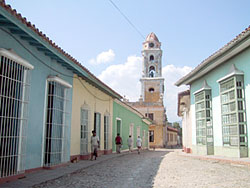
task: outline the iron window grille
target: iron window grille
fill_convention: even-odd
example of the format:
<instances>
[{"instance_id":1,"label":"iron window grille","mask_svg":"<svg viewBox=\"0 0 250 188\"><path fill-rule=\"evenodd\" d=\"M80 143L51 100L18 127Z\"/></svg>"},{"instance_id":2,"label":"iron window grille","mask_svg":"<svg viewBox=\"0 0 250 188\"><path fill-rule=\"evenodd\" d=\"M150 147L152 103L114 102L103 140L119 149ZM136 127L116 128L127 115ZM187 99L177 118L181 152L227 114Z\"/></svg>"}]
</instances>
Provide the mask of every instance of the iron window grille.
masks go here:
<instances>
[{"instance_id":1,"label":"iron window grille","mask_svg":"<svg viewBox=\"0 0 250 188\"><path fill-rule=\"evenodd\" d=\"M88 135L89 133L88 128L90 124L89 121L89 110L84 108L81 108L81 123L80 130L81 128L80 133L80 154L83 155L88 153Z\"/></svg>"},{"instance_id":2,"label":"iron window grille","mask_svg":"<svg viewBox=\"0 0 250 188\"><path fill-rule=\"evenodd\" d=\"M22 173L24 173L25 169L26 151L26 145L27 137L26 133L28 122L28 106L29 102L30 82L30 70L34 68L34 67L13 52L13 51L0 48L0 178L16 175Z\"/></svg>"},{"instance_id":3,"label":"iron window grille","mask_svg":"<svg viewBox=\"0 0 250 188\"><path fill-rule=\"evenodd\" d=\"M48 167L60 164L67 161L68 149L68 134L70 122L69 101L70 103L69 94L69 90L72 86L58 77L49 77L47 81L48 81L47 96L46 122L45 135L45 139L44 166L48 166Z\"/></svg>"},{"instance_id":4,"label":"iron window grille","mask_svg":"<svg viewBox=\"0 0 250 188\"><path fill-rule=\"evenodd\" d=\"M105 115L104 118L104 149L107 150L108 150L109 146L108 141L109 143L109 116Z\"/></svg>"}]
</instances>

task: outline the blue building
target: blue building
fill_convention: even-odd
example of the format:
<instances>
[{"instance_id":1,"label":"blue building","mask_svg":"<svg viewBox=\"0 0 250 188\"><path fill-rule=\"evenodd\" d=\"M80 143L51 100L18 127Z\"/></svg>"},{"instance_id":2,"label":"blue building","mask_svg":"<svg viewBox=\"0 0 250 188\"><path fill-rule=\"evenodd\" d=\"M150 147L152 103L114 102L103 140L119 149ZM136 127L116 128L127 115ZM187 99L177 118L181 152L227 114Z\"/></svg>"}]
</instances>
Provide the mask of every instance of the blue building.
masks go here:
<instances>
[{"instance_id":1,"label":"blue building","mask_svg":"<svg viewBox=\"0 0 250 188\"><path fill-rule=\"evenodd\" d=\"M232 157L250 157L248 140L250 139L250 130L248 127L250 123L250 66L250 26L248 28L219 50L206 59L188 74L179 80L176 84L177 86L184 85L190 85L190 106L192 133L192 152L201 155L216 155Z\"/></svg>"},{"instance_id":2,"label":"blue building","mask_svg":"<svg viewBox=\"0 0 250 188\"><path fill-rule=\"evenodd\" d=\"M33 25L24 18L2 0L0 2L0 182L15 178L22 176L25 172L43 168L49 168L64 164L70 160L70 142L72 99L72 86L74 75L82 78L95 87L115 98L121 98L93 75L78 62L54 43Z\"/></svg>"}]
</instances>

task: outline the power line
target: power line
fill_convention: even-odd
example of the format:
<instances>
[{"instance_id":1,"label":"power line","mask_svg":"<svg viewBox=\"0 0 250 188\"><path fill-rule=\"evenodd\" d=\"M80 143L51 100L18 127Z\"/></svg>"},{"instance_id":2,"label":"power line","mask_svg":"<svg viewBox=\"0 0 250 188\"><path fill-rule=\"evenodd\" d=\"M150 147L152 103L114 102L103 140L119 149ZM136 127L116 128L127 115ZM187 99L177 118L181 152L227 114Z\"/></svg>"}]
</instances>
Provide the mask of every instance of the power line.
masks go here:
<instances>
[{"instance_id":1,"label":"power line","mask_svg":"<svg viewBox=\"0 0 250 188\"><path fill-rule=\"evenodd\" d=\"M115 7L115 9L119 10L118 11L126 20L136 31L144 40L145 38L144 36L139 30L129 19L120 9L112 0L109 0L111 4Z\"/></svg>"},{"instance_id":2,"label":"power line","mask_svg":"<svg viewBox=\"0 0 250 188\"><path fill-rule=\"evenodd\" d=\"M80 76L75 77L71 75L65 74L62 72L61 72L50 66L38 57L30 50L24 45L23 45L21 41L18 41L20 40L16 38L13 34L6 30L7 29L0 28L0 30L1 30L6 33L10 35L13 39L27 51L36 59L45 66L51 70L66 77L72 78L74 79L78 79L81 84L88 92L90 94L95 98L101 101L108 101L111 99L103 99L99 97L95 94L93 93L84 85L79 77Z\"/></svg>"}]
</instances>

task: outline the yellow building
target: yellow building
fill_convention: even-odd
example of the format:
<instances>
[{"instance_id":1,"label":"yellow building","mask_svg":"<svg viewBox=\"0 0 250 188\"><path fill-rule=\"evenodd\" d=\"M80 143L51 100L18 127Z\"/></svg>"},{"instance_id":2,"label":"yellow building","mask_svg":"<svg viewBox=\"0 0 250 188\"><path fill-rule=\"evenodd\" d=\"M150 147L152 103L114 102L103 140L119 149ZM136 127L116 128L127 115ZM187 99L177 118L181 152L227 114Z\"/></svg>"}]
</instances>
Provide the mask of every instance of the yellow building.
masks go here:
<instances>
[{"instance_id":1,"label":"yellow building","mask_svg":"<svg viewBox=\"0 0 250 188\"><path fill-rule=\"evenodd\" d=\"M142 72L143 72L141 79L140 78L141 84L141 96L138 102L128 102L131 106L135 108L144 115L148 118L152 120L152 124L149 128L149 146L154 148L157 147L164 147L166 143L166 129L164 128L166 124L166 119L165 110L163 102L164 90L164 79L162 76L162 61L161 63L162 55L161 44L157 37L154 33L150 33L147 37L145 42L143 44L142 57L143 55L143 68Z\"/></svg>"},{"instance_id":2,"label":"yellow building","mask_svg":"<svg viewBox=\"0 0 250 188\"><path fill-rule=\"evenodd\" d=\"M92 130L95 130L100 139L100 147L99 154L107 154L112 152L112 133L113 101L114 98L121 98L121 96L115 92L95 77L99 84L95 84L91 83L88 79L84 79L75 75L73 83L72 115L71 130L71 150L70 154L71 156L71 160L88 159L90 158L91 149L90 140L92 134Z\"/></svg>"},{"instance_id":3,"label":"yellow building","mask_svg":"<svg viewBox=\"0 0 250 188\"><path fill-rule=\"evenodd\" d=\"M178 129L176 129L172 127L167 127L167 143L166 147L176 147L178 144Z\"/></svg>"}]
</instances>

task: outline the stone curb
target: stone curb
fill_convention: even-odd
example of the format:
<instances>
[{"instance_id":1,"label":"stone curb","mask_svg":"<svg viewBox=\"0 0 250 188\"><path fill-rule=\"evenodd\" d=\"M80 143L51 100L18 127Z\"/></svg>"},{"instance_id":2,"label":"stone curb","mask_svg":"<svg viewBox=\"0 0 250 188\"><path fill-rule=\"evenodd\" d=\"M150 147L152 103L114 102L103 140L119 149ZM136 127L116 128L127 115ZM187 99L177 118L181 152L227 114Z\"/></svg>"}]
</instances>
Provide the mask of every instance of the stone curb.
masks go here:
<instances>
[{"instance_id":1,"label":"stone curb","mask_svg":"<svg viewBox=\"0 0 250 188\"><path fill-rule=\"evenodd\" d=\"M240 159L236 160L238 159L232 159L224 158L213 156L214 157L204 156L198 156L190 154L181 153L177 153L182 156L195 158L200 160L209 161L216 161L222 163L224 163L242 165L249 167L250 167L250 158L249 161L241 161Z\"/></svg>"},{"instance_id":2,"label":"stone curb","mask_svg":"<svg viewBox=\"0 0 250 188\"><path fill-rule=\"evenodd\" d=\"M106 161L117 157L121 157L130 153L126 152L123 152L119 154L114 153L107 155L103 155L97 158L97 160L89 161L91 160L81 160L80 162L76 163L69 163L68 165L51 170L44 170L46 169L35 171L37 172L27 173L25 176L25 178L5 183L0 185L1 188L12 188L21 187L23 188L35 186L61 177L68 174L76 173L81 170Z\"/></svg>"}]
</instances>

